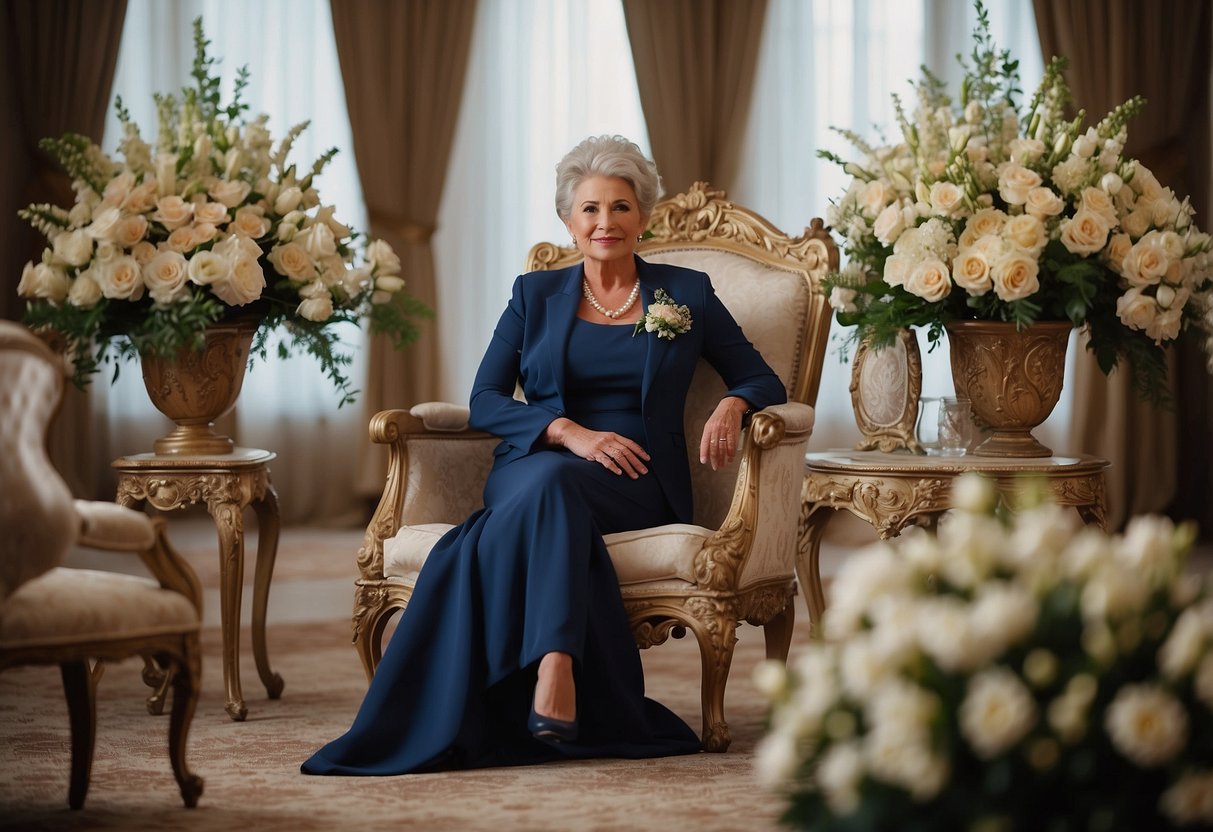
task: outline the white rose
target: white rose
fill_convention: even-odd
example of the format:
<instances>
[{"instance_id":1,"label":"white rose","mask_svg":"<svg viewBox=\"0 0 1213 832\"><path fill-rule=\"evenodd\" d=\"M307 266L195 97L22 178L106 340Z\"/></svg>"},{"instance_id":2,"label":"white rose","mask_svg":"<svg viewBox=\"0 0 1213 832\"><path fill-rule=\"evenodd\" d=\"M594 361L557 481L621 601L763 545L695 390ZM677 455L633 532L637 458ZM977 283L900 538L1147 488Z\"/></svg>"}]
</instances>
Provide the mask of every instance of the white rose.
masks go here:
<instances>
[{"instance_id":1,"label":"white rose","mask_svg":"<svg viewBox=\"0 0 1213 832\"><path fill-rule=\"evenodd\" d=\"M979 758L990 759L1007 752L1036 725L1037 711L1031 694L1017 675L1002 667L977 673L969 681L966 694L958 713L961 732Z\"/></svg>"},{"instance_id":2,"label":"white rose","mask_svg":"<svg viewBox=\"0 0 1213 832\"><path fill-rule=\"evenodd\" d=\"M966 220L964 229L958 241L960 248L967 248L973 246L977 240L983 237L999 233L1007 220L1007 216L1002 210L991 208L986 208L979 211Z\"/></svg>"},{"instance_id":3,"label":"white rose","mask_svg":"<svg viewBox=\"0 0 1213 832\"><path fill-rule=\"evenodd\" d=\"M316 276L315 266L311 258L303 247L294 242L290 242L273 248L269 255L269 261L277 272L297 282L305 282Z\"/></svg>"},{"instance_id":4,"label":"white rose","mask_svg":"<svg viewBox=\"0 0 1213 832\"><path fill-rule=\"evenodd\" d=\"M1084 159L1089 158L1095 151L1099 143L1098 135L1094 135L1094 128L1089 128L1086 133L1076 138L1072 147L1072 151L1074 155Z\"/></svg>"},{"instance_id":5,"label":"white rose","mask_svg":"<svg viewBox=\"0 0 1213 832\"><path fill-rule=\"evenodd\" d=\"M247 182L236 180L231 181L227 180L215 179L209 184L207 193L214 200L229 208L235 207L243 203L251 191L251 186Z\"/></svg>"},{"instance_id":6,"label":"white rose","mask_svg":"<svg viewBox=\"0 0 1213 832\"><path fill-rule=\"evenodd\" d=\"M220 202L203 201L195 203L194 216L195 221L199 223L207 223L218 226L228 221L228 208Z\"/></svg>"},{"instance_id":7,"label":"white rose","mask_svg":"<svg viewBox=\"0 0 1213 832\"><path fill-rule=\"evenodd\" d=\"M101 287L94 278L91 269L80 273L72 283L67 299L69 303L80 308L90 309L99 302L102 296Z\"/></svg>"},{"instance_id":8,"label":"white rose","mask_svg":"<svg viewBox=\"0 0 1213 832\"><path fill-rule=\"evenodd\" d=\"M61 268L44 263L26 263L18 287L18 296L47 299L55 303L61 302L68 296L69 286L66 272Z\"/></svg>"},{"instance_id":9,"label":"white rose","mask_svg":"<svg viewBox=\"0 0 1213 832\"><path fill-rule=\"evenodd\" d=\"M93 269L95 277L105 298L136 300L142 296L144 287L141 268L134 258L126 254Z\"/></svg>"},{"instance_id":10,"label":"white rose","mask_svg":"<svg viewBox=\"0 0 1213 832\"><path fill-rule=\"evenodd\" d=\"M1044 218L1058 215L1065 209L1065 201L1049 187L1037 187L1029 190L1026 197L1025 206L1025 211L1030 214L1039 218Z\"/></svg>"},{"instance_id":11,"label":"white rose","mask_svg":"<svg viewBox=\"0 0 1213 832\"><path fill-rule=\"evenodd\" d=\"M282 215L287 214L296 209L302 200L302 192L297 186L292 186L284 189L279 193L274 203L273 209L275 213Z\"/></svg>"},{"instance_id":12,"label":"white rose","mask_svg":"<svg viewBox=\"0 0 1213 832\"><path fill-rule=\"evenodd\" d=\"M252 239L258 239L266 235L270 228L270 223L263 215L262 209L250 206L246 206L237 210L233 223L229 230L233 230Z\"/></svg>"},{"instance_id":13,"label":"white rose","mask_svg":"<svg viewBox=\"0 0 1213 832\"><path fill-rule=\"evenodd\" d=\"M1152 211L1149 206L1138 203L1138 207L1135 207L1133 211L1121 218L1121 228L1134 238L1139 238L1146 234L1152 224Z\"/></svg>"},{"instance_id":14,"label":"white rose","mask_svg":"<svg viewBox=\"0 0 1213 832\"><path fill-rule=\"evenodd\" d=\"M906 228L903 211L898 203L894 202L883 209L876 218L873 225L873 231L877 239L885 245L892 245Z\"/></svg>"},{"instance_id":15,"label":"white rose","mask_svg":"<svg viewBox=\"0 0 1213 832\"><path fill-rule=\"evenodd\" d=\"M162 197L156 201L157 210L152 214L151 219L160 224L170 232L192 221L194 207L192 203L187 202L179 196L172 195Z\"/></svg>"},{"instance_id":16,"label":"white rose","mask_svg":"<svg viewBox=\"0 0 1213 832\"><path fill-rule=\"evenodd\" d=\"M929 200L933 214L941 216L956 216L963 207L964 191L952 182L940 181L932 184L930 188Z\"/></svg>"},{"instance_id":17,"label":"white rose","mask_svg":"<svg viewBox=\"0 0 1213 832\"><path fill-rule=\"evenodd\" d=\"M833 309L846 313L852 313L858 310L854 302L856 295L856 290L850 288L838 286L834 286L831 290L829 302Z\"/></svg>"},{"instance_id":18,"label":"white rose","mask_svg":"<svg viewBox=\"0 0 1213 832\"><path fill-rule=\"evenodd\" d=\"M376 274L398 274L401 270L401 263L398 256L389 244L382 240L374 240L367 247L365 255L366 259Z\"/></svg>"},{"instance_id":19,"label":"white rose","mask_svg":"<svg viewBox=\"0 0 1213 832\"><path fill-rule=\"evenodd\" d=\"M1137 765L1148 768L1163 765L1175 757L1187 743L1188 717L1183 705L1161 687L1148 684L1130 684L1122 687L1108 707L1105 726L1115 748Z\"/></svg>"},{"instance_id":20,"label":"white rose","mask_svg":"<svg viewBox=\"0 0 1213 832\"><path fill-rule=\"evenodd\" d=\"M294 240L296 244L302 245L313 258L318 260L334 255L336 251L336 241L332 231L326 224L313 224L298 234Z\"/></svg>"},{"instance_id":21,"label":"white rose","mask_svg":"<svg viewBox=\"0 0 1213 832\"><path fill-rule=\"evenodd\" d=\"M906 290L930 302L935 302L941 300L947 296L951 290L952 282L946 265L939 258L929 257L915 264L906 278L905 286Z\"/></svg>"},{"instance_id":22,"label":"white rose","mask_svg":"<svg viewBox=\"0 0 1213 832\"><path fill-rule=\"evenodd\" d=\"M193 255L188 264L188 272L190 280L195 284L207 286L227 278L231 265L226 258L212 251L199 251Z\"/></svg>"},{"instance_id":23,"label":"white rose","mask_svg":"<svg viewBox=\"0 0 1213 832\"><path fill-rule=\"evenodd\" d=\"M1030 214L1023 214L1012 218L1008 221L1003 230L1003 234L1006 240L1019 249L1035 258L1039 256L1048 241L1047 234L1044 226L1038 218Z\"/></svg>"},{"instance_id":24,"label":"white rose","mask_svg":"<svg viewBox=\"0 0 1213 832\"><path fill-rule=\"evenodd\" d=\"M166 305L175 302L185 295L188 276L188 268L185 258L181 253L171 250L163 250L156 254L143 268L143 279L153 300L160 304Z\"/></svg>"},{"instance_id":25,"label":"white rose","mask_svg":"<svg viewBox=\"0 0 1213 832\"><path fill-rule=\"evenodd\" d=\"M1040 186L1042 180L1039 174L1018 164L1011 163L1006 165L1000 173L998 182L999 188L999 194L1003 200L1012 205L1021 205L1026 202L1028 193L1034 188Z\"/></svg>"},{"instance_id":26,"label":"white rose","mask_svg":"<svg viewBox=\"0 0 1213 832\"><path fill-rule=\"evenodd\" d=\"M298 306L296 312L299 316L311 321L322 322L328 319L333 314L333 306L331 296L327 295L304 299Z\"/></svg>"},{"instance_id":27,"label":"white rose","mask_svg":"<svg viewBox=\"0 0 1213 832\"><path fill-rule=\"evenodd\" d=\"M239 255L233 259L227 276L211 284L211 291L228 305L235 306L244 305L260 298L266 286L263 270L257 259L246 255ZM322 320L325 318L310 318L314 320Z\"/></svg>"},{"instance_id":28,"label":"white rose","mask_svg":"<svg viewBox=\"0 0 1213 832\"><path fill-rule=\"evenodd\" d=\"M1021 137L1011 141L1008 146L1010 157L1013 162L1020 164L1028 164L1034 162L1044 154L1045 146L1041 140Z\"/></svg>"},{"instance_id":29,"label":"white rose","mask_svg":"<svg viewBox=\"0 0 1213 832\"><path fill-rule=\"evenodd\" d=\"M1124 182L1119 175L1113 172L1105 173L1098 186L1110 196L1114 196L1118 194L1123 186Z\"/></svg>"},{"instance_id":30,"label":"white rose","mask_svg":"<svg viewBox=\"0 0 1213 832\"><path fill-rule=\"evenodd\" d=\"M1100 216L1092 211L1080 207L1072 217L1062 222L1060 227L1061 233L1059 237L1069 252L1076 254L1092 254L1101 250L1107 243L1109 228Z\"/></svg>"},{"instance_id":31,"label":"white rose","mask_svg":"<svg viewBox=\"0 0 1213 832\"><path fill-rule=\"evenodd\" d=\"M1133 245L1121 262L1122 275L1135 287L1142 287L1158 283L1167 272L1170 263L1165 246L1160 236L1147 235Z\"/></svg>"},{"instance_id":32,"label":"white rose","mask_svg":"<svg viewBox=\"0 0 1213 832\"><path fill-rule=\"evenodd\" d=\"M865 772L862 749L857 741L832 744L821 760L816 773L817 780L828 805L835 815L849 815L859 806L859 788Z\"/></svg>"},{"instance_id":33,"label":"white rose","mask_svg":"<svg viewBox=\"0 0 1213 832\"><path fill-rule=\"evenodd\" d=\"M1157 343L1172 340L1178 337L1182 324L1182 305L1177 305L1166 309L1161 309L1150 324L1146 327L1145 334Z\"/></svg>"},{"instance_id":34,"label":"white rose","mask_svg":"<svg viewBox=\"0 0 1213 832\"><path fill-rule=\"evenodd\" d=\"M986 294L992 286L989 264L981 252L976 249L970 248L961 251L953 263L952 277L956 284L962 287L971 295L978 296Z\"/></svg>"},{"instance_id":35,"label":"white rose","mask_svg":"<svg viewBox=\"0 0 1213 832\"><path fill-rule=\"evenodd\" d=\"M1004 254L991 265L991 278L996 295L1002 300L1009 302L1029 297L1037 292L1040 287L1038 278L1039 264L1035 258L1021 252L1013 250Z\"/></svg>"},{"instance_id":36,"label":"white rose","mask_svg":"<svg viewBox=\"0 0 1213 832\"><path fill-rule=\"evenodd\" d=\"M93 239L85 230L79 229L78 230L62 232L55 237L53 243L53 248L56 259L69 266L78 267L85 265L91 259L93 252Z\"/></svg>"},{"instance_id":37,"label":"white rose","mask_svg":"<svg viewBox=\"0 0 1213 832\"><path fill-rule=\"evenodd\" d=\"M895 193L887 182L878 179L865 183L860 198L860 202L864 212L868 216L875 216L895 198Z\"/></svg>"}]
</instances>

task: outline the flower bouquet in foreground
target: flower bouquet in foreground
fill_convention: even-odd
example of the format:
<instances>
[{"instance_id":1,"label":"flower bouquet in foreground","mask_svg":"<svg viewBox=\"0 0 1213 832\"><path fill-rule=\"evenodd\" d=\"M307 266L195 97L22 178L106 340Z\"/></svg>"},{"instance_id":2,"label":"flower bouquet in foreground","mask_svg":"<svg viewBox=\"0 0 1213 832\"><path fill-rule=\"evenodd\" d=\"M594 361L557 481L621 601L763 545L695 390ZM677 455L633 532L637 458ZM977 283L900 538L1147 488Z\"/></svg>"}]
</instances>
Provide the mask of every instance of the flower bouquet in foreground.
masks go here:
<instances>
[{"instance_id":1,"label":"flower bouquet in foreground","mask_svg":"<svg viewBox=\"0 0 1213 832\"><path fill-rule=\"evenodd\" d=\"M993 486L974 474L956 483L957 510L942 523L937 534L917 533L869 549L845 562L834 583L823 636L785 667L773 661L760 666L755 679L772 701L769 729L756 754L761 777L789 801L784 822L813 830L1154 830L1213 825L1213 587L1207 577L1184 573L1184 561L1194 530L1157 517L1136 517L1123 536L1110 536L1094 527L1077 527L1073 514L1045 501L1010 516L996 513Z\"/></svg>"},{"instance_id":2,"label":"flower bouquet in foreground","mask_svg":"<svg viewBox=\"0 0 1213 832\"><path fill-rule=\"evenodd\" d=\"M1085 111L1066 119L1071 96L1063 77L1066 61L1054 57L1025 109L1018 108L1018 62L994 47L985 10L979 1L975 43L956 102L950 99L940 81L924 71L912 113L894 96L901 141L873 146L851 131L838 130L861 154L853 161L822 150L819 155L843 166L853 178L847 192L830 208L829 223L841 235L848 266L825 282L839 322L878 346L890 344L901 327L927 327L930 342L938 341L947 322L969 320L1014 322L1020 330L1038 321L1065 321L1087 330L1090 347L1105 374L1124 361L1130 368L1135 391L1156 401L1164 396L1166 374L1162 349L1191 324L1202 328L1213 372L1213 289L1209 235L1196 229L1192 205L1159 182L1149 169L1123 153L1129 122L1146 104L1136 96L1085 128Z\"/></svg>"},{"instance_id":3,"label":"flower bouquet in foreground","mask_svg":"<svg viewBox=\"0 0 1213 832\"><path fill-rule=\"evenodd\" d=\"M208 324L240 318L261 321L252 354L266 358L268 333L282 326L289 337L278 344L282 358L299 348L313 355L348 403L354 396L344 372L352 357L341 351L333 323L369 320L371 332L391 335L398 349L418 335L413 319L429 311L405 292L398 257L383 240L361 245L357 234L337 220L333 207L322 203L313 182L336 152L332 148L302 172L287 159L306 122L293 126L276 145L270 138L265 114L249 118L241 95L247 83L247 69L239 70L232 102L223 107L200 19L194 21L194 86L181 90L181 97L156 95L159 126L154 144L143 138L119 99L116 106L124 132L119 163L84 136L69 134L42 142L72 177L76 200L70 210L48 204L33 205L19 213L45 234L50 244L39 263L26 266L17 292L29 300L24 318L32 328L53 330L67 345L78 385L83 386L104 361L143 353L170 359L183 349L201 349Z\"/></svg>"}]
</instances>

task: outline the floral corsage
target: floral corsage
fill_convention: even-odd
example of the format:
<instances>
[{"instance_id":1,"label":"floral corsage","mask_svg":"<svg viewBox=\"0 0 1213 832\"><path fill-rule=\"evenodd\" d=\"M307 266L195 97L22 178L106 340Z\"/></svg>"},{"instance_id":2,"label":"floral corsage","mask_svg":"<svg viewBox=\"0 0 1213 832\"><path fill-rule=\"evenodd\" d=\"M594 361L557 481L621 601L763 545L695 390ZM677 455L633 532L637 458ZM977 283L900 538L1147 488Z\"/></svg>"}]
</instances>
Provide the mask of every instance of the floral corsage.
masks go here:
<instances>
[{"instance_id":1,"label":"floral corsage","mask_svg":"<svg viewBox=\"0 0 1213 832\"><path fill-rule=\"evenodd\" d=\"M641 318L637 321L633 336L641 331L656 332L658 337L673 340L676 336L690 331L692 320L689 309L686 305L678 305L664 289L656 289L654 303L650 304Z\"/></svg>"}]
</instances>

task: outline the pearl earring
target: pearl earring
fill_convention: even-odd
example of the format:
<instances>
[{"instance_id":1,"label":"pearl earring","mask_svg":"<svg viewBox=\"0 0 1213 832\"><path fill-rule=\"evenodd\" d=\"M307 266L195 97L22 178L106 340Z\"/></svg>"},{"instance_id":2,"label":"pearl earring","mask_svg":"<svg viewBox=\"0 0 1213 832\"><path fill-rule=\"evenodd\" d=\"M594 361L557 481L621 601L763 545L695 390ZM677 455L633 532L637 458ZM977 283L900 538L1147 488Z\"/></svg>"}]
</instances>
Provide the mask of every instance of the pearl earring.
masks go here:
<instances>
[{"instance_id":1,"label":"pearl earring","mask_svg":"<svg viewBox=\"0 0 1213 832\"><path fill-rule=\"evenodd\" d=\"M642 242L644 238L642 234L638 234L636 238L636 240L638 244Z\"/></svg>"},{"instance_id":2,"label":"pearl earring","mask_svg":"<svg viewBox=\"0 0 1213 832\"><path fill-rule=\"evenodd\" d=\"M577 244L577 239L575 235L572 235L571 238L572 245L575 247Z\"/></svg>"}]
</instances>

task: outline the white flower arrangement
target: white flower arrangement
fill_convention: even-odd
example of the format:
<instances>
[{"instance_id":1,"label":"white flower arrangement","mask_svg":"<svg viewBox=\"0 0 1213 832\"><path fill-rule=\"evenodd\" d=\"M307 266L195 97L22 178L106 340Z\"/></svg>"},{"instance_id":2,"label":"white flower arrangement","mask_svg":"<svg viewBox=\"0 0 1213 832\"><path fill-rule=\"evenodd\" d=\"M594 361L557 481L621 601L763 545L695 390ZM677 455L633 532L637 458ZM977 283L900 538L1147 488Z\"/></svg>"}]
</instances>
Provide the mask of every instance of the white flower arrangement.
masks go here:
<instances>
[{"instance_id":1,"label":"white flower arrangement","mask_svg":"<svg viewBox=\"0 0 1213 832\"><path fill-rule=\"evenodd\" d=\"M1124 154L1128 121L1146 106L1143 98L1133 97L1091 127L1083 127L1084 111L1071 121L1064 111L1071 96L1063 77L1065 59L1054 58L1024 112L1017 109L1018 63L994 46L985 9L977 1L978 25L958 101L954 103L939 80L927 73L916 86L917 106L910 114L894 96L901 141L873 146L851 131L838 130L862 155L853 161L822 150L819 155L841 165L853 177L848 189L827 213L830 224L841 236L849 267L825 282L839 322L879 346L892 343L898 328L924 326L932 343L942 337L945 322L970 319L1013 322L1021 328L1039 321L1067 321L1088 331L1089 345L1105 374L1124 360L1140 395L1162 399L1166 372L1162 349L1189 327L1200 328L1213 373L1213 265L1210 236L1195 227L1193 206L1161 183L1147 167Z\"/></svg>"},{"instance_id":2,"label":"white flower arrangement","mask_svg":"<svg viewBox=\"0 0 1213 832\"><path fill-rule=\"evenodd\" d=\"M678 335L684 334L691 329L692 321L689 309L686 305L678 305L664 289L658 288L654 294L654 303L650 304L634 329L633 336L643 331L656 333L658 338L672 340Z\"/></svg>"},{"instance_id":3,"label":"white flower arrangement","mask_svg":"<svg viewBox=\"0 0 1213 832\"><path fill-rule=\"evenodd\" d=\"M70 210L48 204L35 204L19 213L47 236L49 244L38 264L26 264L17 293L28 300L25 320L33 328L54 330L68 345L77 384L83 387L114 345L120 358L147 351L168 358L185 348L201 348L206 325L239 316L254 315L262 323L252 351L264 359L267 332L282 324L291 338L278 349L283 356L298 346L315 356L348 403L354 397L342 369L351 359L340 351L331 323L369 319L371 331L390 334L399 348L418 334L412 318L430 311L405 293L399 258L387 243L375 240L364 246L360 265L355 262L359 236L335 218L334 206L323 204L313 182L337 150L327 151L304 173L287 161L294 142L308 123L295 124L275 147L264 114L249 119L240 95L247 83L247 70L239 70L233 102L223 107L200 19L194 20L194 86L182 90L180 98L157 95L158 137L153 145L144 140L119 99L116 106L125 132L120 144L123 162L114 161L86 137L72 134L42 142L72 177L76 198Z\"/></svg>"},{"instance_id":4,"label":"white flower arrangement","mask_svg":"<svg viewBox=\"0 0 1213 832\"><path fill-rule=\"evenodd\" d=\"M756 753L760 778L788 800L785 823L815 830L1101 829L1156 830L1213 826L1213 579L1185 572L1185 556L1195 535L1192 527L1156 517L1136 517L1122 536L1079 525L1072 514L1044 500L1012 514L997 510L993 485L975 474L956 482L957 508L933 534L918 530L847 559L833 583L821 640L812 644L788 665L766 662L755 673L755 682L771 701L769 728Z\"/></svg>"}]
</instances>

